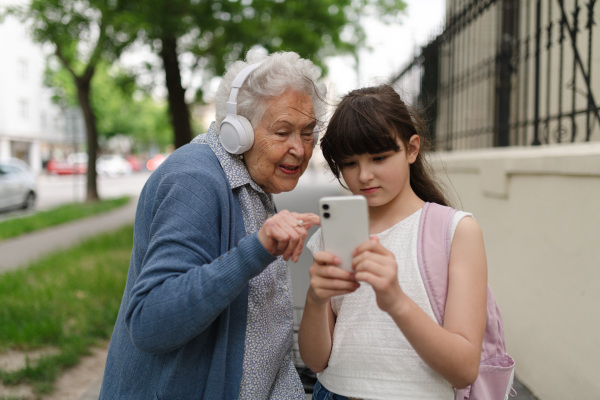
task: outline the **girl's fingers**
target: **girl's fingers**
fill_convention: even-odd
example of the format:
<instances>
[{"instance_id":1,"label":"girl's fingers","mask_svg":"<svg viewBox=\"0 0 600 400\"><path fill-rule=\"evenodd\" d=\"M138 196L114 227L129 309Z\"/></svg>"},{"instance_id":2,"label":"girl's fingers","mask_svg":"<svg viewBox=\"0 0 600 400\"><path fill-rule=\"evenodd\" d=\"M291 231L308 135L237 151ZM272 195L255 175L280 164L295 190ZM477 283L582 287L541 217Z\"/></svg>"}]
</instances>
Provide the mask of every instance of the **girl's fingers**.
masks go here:
<instances>
[{"instance_id":1,"label":"girl's fingers","mask_svg":"<svg viewBox=\"0 0 600 400\"><path fill-rule=\"evenodd\" d=\"M371 285L375 289L381 287L384 283L389 281L389 278L374 273L370 271L362 271L356 273L356 278L358 281L365 282Z\"/></svg>"},{"instance_id":2,"label":"girl's fingers","mask_svg":"<svg viewBox=\"0 0 600 400\"><path fill-rule=\"evenodd\" d=\"M356 290L360 285L359 283L353 280L352 281L335 279L326 279L316 276L318 277L311 277L309 292L314 300L319 303L324 303L334 296L350 293Z\"/></svg>"},{"instance_id":3,"label":"girl's fingers","mask_svg":"<svg viewBox=\"0 0 600 400\"><path fill-rule=\"evenodd\" d=\"M340 264L342 260L338 257L330 253L323 251L319 251L321 252L317 252L314 256L314 259L316 263L323 266L326 265L332 265L336 266Z\"/></svg>"},{"instance_id":4,"label":"girl's fingers","mask_svg":"<svg viewBox=\"0 0 600 400\"><path fill-rule=\"evenodd\" d=\"M331 291L341 291L352 290L356 287L357 283L355 280L325 279L320 277L316 277L313 279L311 279L311 286L316 289Z\"/></svg>"},{"instance_id":5,"label":"girl's fingers","mask_svg":"<svg viewBox=\"0 0 600 400\"><path fill-rule=\"evenodd\" d=\"M315 255L315 262L308 272L312 275L322 277L325 279L336 279L348 281L355 281L354 272L344 270L337 266L341 261L338 257L324 252L320 252Z\"/></svg>"},{"instance_id":6,"label":"girl's fingers","mask_svg":"<svg viewBox=\"0 0 600 400\"><path fill-rule=\"evenodd\" d=\"M353 259L352 267L355 272L368 271L377 275L388 275L391 273L396 273L397 269L397 265L394 258L371 252L365 252L360 254Z\"/></svg>"},{"instance_id":7,"label":"girl's fingers","mask_svg":"<svg viewBox=\"0 0 600 400\"><path fill-rule=\"evenodd\" d=\"M370 239L360 244L352 253L355 257L361 253L368 251L384 255L391 255L392 253L382 245L380 244L379 239L376 235L371 235Z\"/></svg>"},{"instance_id":8,"label":"girl's fingers","mask_svg":"<svg viewBox=\"0 0 600 400\"><path fill-rule=\"evenodd\" d=\"M309 292L311 297L315 302L324 303L334 296L350 293L356 290L360 285L354 277L354 273L342 269L337 266L341 260L337 257L329 253L323 252L319 252L315 254L315 261L309 270L310 280L310 287Z\"/></svg>"},{"instance_id":9,"label":"girl's fingers","mask_svg":"<svg viewBox=\"0 0 600 400\"><path fill-rule=\"evenodd\" d=\"M402 299L403 293L397 279L388 279L384 277L378 276L369 272L361 272L356 274L358 279L371 285L376 295L376 300L379 308L384 311L388 312Z\"/></svg>"}]
</instances>

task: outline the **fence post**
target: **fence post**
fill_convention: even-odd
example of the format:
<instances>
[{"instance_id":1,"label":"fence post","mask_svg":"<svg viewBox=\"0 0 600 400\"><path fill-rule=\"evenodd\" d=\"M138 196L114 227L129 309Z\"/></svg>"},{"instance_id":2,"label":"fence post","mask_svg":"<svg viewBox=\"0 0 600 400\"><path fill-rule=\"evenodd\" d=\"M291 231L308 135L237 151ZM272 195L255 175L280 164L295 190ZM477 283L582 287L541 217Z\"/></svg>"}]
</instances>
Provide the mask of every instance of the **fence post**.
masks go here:
<instances>
[{"instance_id":1,"label":"fence post","mask_svg":"<svg viewBox=\"0 0 600 400\"><path fill-rule=\"evenodd\" d=\"M516 0L503 0L501 3L501 23L500 50L496 61L497 69L496 77L497 81L497 108L495 126L495 133L494 146L509 146L510 108L513 66L512 68L513 54L516 39L515 24L518 8L518 4Z\"/></svg>"},{"instance_id":2,"label":"fence post","mask_svg":"<svg viewBox=\"0 0 600 400\"><path fill-rule=\"evenodd\" d=\"M534 136L532 145L541 145L541 142L539 138L539 124L540 120L539 115L539 109L540 79L539 74L540 76L541 42L541 0L536 0L536 18L535 43L536 47L535 52L535 70L534 75L535 79L534 98Z\"/></svg>"},{"instance_id":3,"label":"fence post","mask_svg":"<svg viewBox=\"0 0 600 400\"><path fill-rule=\"evenodd\" d=\"M437 150L436 121L438 110L438 98L439 76L440 71L439 64L440 41L436 40L422 48L422 66L423 72L421 81L421 85L419 97L419 103L424 112L427 122L429 134L433 148Z\"/></svg>"}]
</instances>

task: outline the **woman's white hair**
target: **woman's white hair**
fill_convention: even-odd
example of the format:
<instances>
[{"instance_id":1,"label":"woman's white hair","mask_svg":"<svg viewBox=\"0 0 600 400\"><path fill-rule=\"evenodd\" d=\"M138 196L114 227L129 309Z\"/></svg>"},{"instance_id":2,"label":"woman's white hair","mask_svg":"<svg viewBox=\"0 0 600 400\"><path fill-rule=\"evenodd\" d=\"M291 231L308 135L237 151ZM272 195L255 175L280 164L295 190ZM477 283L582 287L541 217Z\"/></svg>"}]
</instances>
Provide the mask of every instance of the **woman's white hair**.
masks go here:
<instances>
[{"instance_id":1,"label":"woman's white hair","mask_svg":"<svg viewBox=\"0 0 600 400\"><path fill-rule=\"evenodd\" d=\"M323 124L326 110L325 104L326 86L318 80L321 74L321 70L309 60L301 58L296 52L279 52L271 54L265 57L257 52L249 52L246 57L247 61L237 61L229 66L220 84L215 97L216 116L215 127L218 133L221 122L226 118L226 104L230 97L231 85L238 73L247 66L259 62L263 63L250 74L238 92L237 101L237 114L246 117L255 129L265 111L267 100L279 96L288 88L297 91L309 94L312 100L318 127Z\"/></svg>"}]
</instances>

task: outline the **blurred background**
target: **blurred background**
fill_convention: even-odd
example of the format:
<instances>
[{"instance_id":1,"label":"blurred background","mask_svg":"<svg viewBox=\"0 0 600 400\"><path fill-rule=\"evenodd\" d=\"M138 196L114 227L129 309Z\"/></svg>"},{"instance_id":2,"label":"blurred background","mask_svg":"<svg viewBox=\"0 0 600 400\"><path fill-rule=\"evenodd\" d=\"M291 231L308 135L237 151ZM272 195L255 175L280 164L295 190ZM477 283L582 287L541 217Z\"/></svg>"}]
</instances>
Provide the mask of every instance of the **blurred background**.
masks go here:
<instances>
[{"instance_id":1,"label":"blurred background","mask_svg":"<svg viewBox=\"0 0 600 400\"><path fill-rule=\"evenodd\" d=\"M352 88L387 82L427 116L432 151L428 155L441 181L445 182L454 206L474 213L485 234L490 283L503 313L508 351L516 359L516 376L540 399L600 399L600 252L597 245L600 233L600 32L596 24L600 11L596 0L239 0L235 1L175 0L0 0L0 224L71 202L89 203L125 195L135 199L148 176L174 150L205 131L214 117L213 96L225 67L250 51L293 50L321 65L331 96L331 104ZM296 191L275 197L279 207L314 212L319 196L343 192L326 171L317 150ZM306 255L292 268L295 306L300 313L304 302L310 256Z\"/></svg>"}]
</instances>

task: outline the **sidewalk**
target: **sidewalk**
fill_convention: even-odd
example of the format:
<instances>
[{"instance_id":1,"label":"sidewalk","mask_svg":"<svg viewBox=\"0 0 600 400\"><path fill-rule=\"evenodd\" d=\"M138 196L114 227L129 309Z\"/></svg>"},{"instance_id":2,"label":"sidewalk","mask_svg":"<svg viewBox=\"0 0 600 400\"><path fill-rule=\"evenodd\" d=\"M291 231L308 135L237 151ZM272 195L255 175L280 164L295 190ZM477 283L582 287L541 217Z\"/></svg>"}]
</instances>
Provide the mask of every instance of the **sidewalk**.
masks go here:
<instances>
[{"instance_id":1,"label":"sidewalk","mask_svg":"<svg viewBox=\"0 0 600 400\"><path fill-rule=\"evenodd\" d=\"M138 198L133 196L129 203L125 206L109 212L35 232L0 242L0 273L15 269L26 265L34 260L59 249L66 249L88 238L101 233L115 230L122 226L133 223Z\"/></svg>"}]
</instances>

